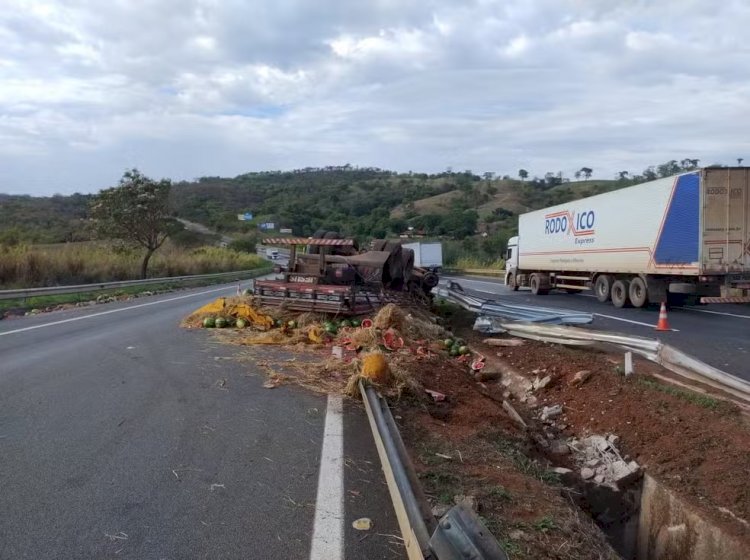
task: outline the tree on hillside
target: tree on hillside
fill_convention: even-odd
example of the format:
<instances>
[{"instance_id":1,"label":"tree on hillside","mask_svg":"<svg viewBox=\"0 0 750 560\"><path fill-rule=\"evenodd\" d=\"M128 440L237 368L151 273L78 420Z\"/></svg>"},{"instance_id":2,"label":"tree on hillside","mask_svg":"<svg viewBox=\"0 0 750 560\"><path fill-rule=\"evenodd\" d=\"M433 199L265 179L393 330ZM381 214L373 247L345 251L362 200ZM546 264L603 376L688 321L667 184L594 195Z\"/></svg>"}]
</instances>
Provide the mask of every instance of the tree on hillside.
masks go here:
<instances>
[{"instance_id":1,"label":"tree on hillside","mask_svg":"<svg viewBox=\"0 0 750 560\"><path fill-rule=\"evenodd\" d=\"M591 178L593 171L591 168L586 167L582 167L580 170L581 173L584 177L587 180Z\"/></svg>"},{"instance_id":2,"label":"tree on hillside","mask_svg":"<svg viewBox=\"0 0 750 560\"><path fill-rule=\"evenodd\" d=\"M529 174L529 173L527 170L523 169L519 169L518 174L522 181L526 180L528 178Z\"/></svg>"},{"instance_id":3,"label":"tree on hillside","mask_svg":"<svg viewBox=\"0 0 750 560\"><path fill-rule=\"evenodd\" d=\"M618 176L619 180L625 180L628 178L629 172L625 170L623 171L618 172Z\"/></svg>"},{"instance_id":4,"label":"tree on hillside","mask_svg":"<svg viewBox=\"0 0 750 560\"><path fill-rule=\"evenodd\" d=\"M495 173L493 172L486 172L483 174L483 178L488 182L492 181L495 175Z\"/></svg>"},{"instance_id":5,"label":"tree on hillside","mask_svg":"<svg viewBox=\"0 0 750 560\"><path fill-rule=\"evenodd\" d=\"M168 199L171 187L171 180L163 179L157 182L143 175L136 168L125 172L118 186L100 191L91 204L91 216L95 221L97 230L104 236L116 238L145 249L145 253L141 263L141 278L146 278L149 262L154 252L161 247L171 232L176 231L175 221L169 216Z\"/></svg>"},{"instance_id":6,"label":"tree on hillside","mask_svg":"<svg viewBox=\"0 0 750 560\"><path fill-rule=\"evenodd\" d=\"M581 172L582 171L578 170L574 172L574 177L576 180L580 180L581 176Z\"/></svg>"},{"instance_id":7,"label":"tree on hillside","mask_svg":"<svg viewBox=\"0 0 750 560\"><path fill-rule=\"evenodd\" d=\"M678 173L682 170L675 159L669 161L657 166L657 170L658 176L663 178L668 177L674 175Z\"/></svg>"}]
</instances>

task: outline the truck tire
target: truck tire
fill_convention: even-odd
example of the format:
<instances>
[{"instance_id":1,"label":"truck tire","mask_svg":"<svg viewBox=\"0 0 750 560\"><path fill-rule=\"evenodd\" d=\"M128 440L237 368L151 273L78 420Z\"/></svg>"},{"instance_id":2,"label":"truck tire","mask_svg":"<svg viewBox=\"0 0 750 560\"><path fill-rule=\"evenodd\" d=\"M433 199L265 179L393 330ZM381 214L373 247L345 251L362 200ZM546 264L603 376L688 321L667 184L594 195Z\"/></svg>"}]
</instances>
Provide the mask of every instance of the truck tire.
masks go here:
<instances>
[{"instance_id":1,"label":"truck tire","mask_svg":"<svg viewBox=\"0 0 750 560\"><path fill-rule=\"evenodd\" d=\"M534 295L548 295L549 290L541 287L543 284L541 275L535 273L530 276L529 283L531 290Z\"/></svg>"},{"instance_id":2,"label":"truck tire","mask_svg":"<svg viewBox=\"0 0 750 560\"><path fill-rule=\"evenodd\" d=\"M509 273L507 277L506 285L513 291L518 291L519 287L517 282L515 273Z\"/></svg>"},{"instance_id":3,"label":"truck tire","mask_svg":"<svg viewBox=\"0 0 750 560\"><path fill-rule=\"evenodd\" d=\"M640 308L648 305L648 290L646 284L642 278L636 275L630 282L628 289L628 294L630 301L635 308Z\"/></svg>"},{"instance_id":4,"label":"truck tire","mask_svg":"<svg viewBox=\"0 0 750 560\"><path fill-rule=\"evenodd\" d=\"M598 301L604 303L611 299L611 293L614 280L612 276L605 274L597 276L594 287L595 294Z\"/></svg>"},{"instance_id":5,"label":"truck tire","mask_svg":"<svg viewBox=\"0 0 750 560\"><path fill-rule=\"evenodd\" d=\"M629 286L630 282L627 280L618 280L613 283L611 293L612 304L617 308L622 308L628 306L629 302Z\"/></svg>"}]
</instances>

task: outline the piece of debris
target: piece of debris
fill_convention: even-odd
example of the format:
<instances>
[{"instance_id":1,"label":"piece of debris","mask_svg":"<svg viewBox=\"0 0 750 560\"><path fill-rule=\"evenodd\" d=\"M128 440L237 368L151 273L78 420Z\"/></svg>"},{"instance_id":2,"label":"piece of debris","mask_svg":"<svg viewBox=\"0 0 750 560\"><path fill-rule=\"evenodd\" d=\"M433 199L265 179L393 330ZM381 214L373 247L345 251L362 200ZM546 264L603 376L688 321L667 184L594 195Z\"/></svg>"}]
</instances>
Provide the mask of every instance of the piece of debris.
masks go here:
<instances>
[{"instance_id":1,"label":"piece of debris","mask_svg":"<svg viewBox=\"0 0 750 560\"><path fill-rule=\"evenodd\" d=\"M463 506L468 508L475 512L479 512L479 505L476 497L472 495L454 495L454 504L459 506Z\"/></svg>"},{"instance_id":2,"label":"piece of debris","mask_svg":"<svg viewBox=\"0 0 750 560\"><path fill-rule=\"evenodd\" d=\"M571 386L578 386L582 384L591 376L592 372L589 370L580 370L574 374L573 378L571 378L568 384Z\"/></svg>"},{"instance_id":3,"label":"piece of debris","mask_svg":"<svg viewBox=\"0 0 750 560\"><path fill-rule=\"evenodd\" d=\"M549 450L551 454L556 455L566 455L570 453L570 450L568 446L566 441L558 439L559 440L553 440L550 444Z\"/></svg>"},{"instance_id":4,"label":"piece of debris","mask_svg":"<svg viewBox=\"0 0 750 560\"><path fill-rule=\"evenodd\" d=\"M352 527L357 530L362 531L366 531L371 529L373 524L371 518L359 518L352 523Z\"/></svg>"},{"instance_id":5,"label":"piece of debris","mask_svg":"<svg viewBox=\"0 0 750 560\"><path fill-rule=\"evenodd\" d=\"M503 409L508 413L511 418L525 429L527 428L527 425L523 419L508 401L504 400L502 404Z\"/></svg>"},{"instance_id":6,"label":"piece of debris","mask_svg":"<svg viewBox=\"0 0 750 560\"><path fill-rule=\"evenodd\" d=\"M562 414L563 410L562 406L558 404L558 405L549 406L545 406L542 410L540 417L542 421L546 421L552 418L554 418Z\"/></svg>"},{"instance_id":7,"label":"piece of debris","mask_svg":"<svg viewBox=\"0 0 750 560\"><path fill-rule=\"evenodd\" d=\"M209 491L214 491L214 489L219 488L225 489L225 485L221 483L212 483L209 488L211 490Z\"/></svg>"},{"instance_id":8,"label":"piece of debris","mask_svg":"<svg viewBox=\"0 0 750 560\"><path fill-rule=\"evenodd\" d=\"M537 377L532 384L533 391L536 391L545 388L552 380L551 376L548 375L540 379Z\"/></svg>"},{"instance_id":9,"label":"piece of debris","mask_svg":"<svg viewBox=\"0 0 750 560\"><path fill-rule=\"evenodd\" d=\"M331 353L335 358L342 359L344 350L343 347L339 346L333 346L331 349Z\"/></svg>"},{"instance_id":10,"label":"piece of debris","mask_svg":"<svg viewBox=\"0 0 750 560\"><path fill-rule=\"evenodd\" d=\"M500 379L502 377L502 373L497 370L492 370L482 369L474 373L474 379L479 382L492 381Z\"/></svg>"},{"instance_id":11,"label":"piece of debris","mask_svg":"<svg viewBox=\"0 0 750 560\"><path fill-rule=\"evenodd\" d=\"M425 389L425 392L432 397L435 402L441 402L445 401L447 397L445 394L429 389Z\"/></svg>"},{"instance_id":12,"label":"piece of debris","mask_svg":"<svg viewBox=\"0 0 750 560\"><path fill-rule=\"evenodd\" d=\"M447 460L452 460L453 458L452 456L440 453L435 453L436 456Z\"/></svg>"},{"instance_id":13,"label":"piece of debris","mask_svg":"<svg viewBox=\"0 0 750 560\"><path fill-rule=\"evenodd\" d=\"M624 459L614 444L606 437L599 435L593 435L579 440L573 439L568 442L569 447L575 454L576 461L582 468L582 472L585 468L597 475L601 475L601 478L594 478L593 482L616 490L620 490L639 478L641 474L641 469L637 462Z\"/></svg>"},{"instance_id":14,"label":"piece of debris","mask_svg":"<svg viewBox=\"0 0 750 560\"><path fill-rule=\"evenodd\" d=\"M284 378L282 375L276 374L272 374L263 385L264 388L271 389L278 387L283 382Z\"/></svg>"},{"instance_id":15,"label":"piece of debris","mask_svg":"<svg viewBox=\"0 0 750 560\"><path fill-rule=\"evenodd\" d=\"M583 480L588 480L595 477L595 472L592 468L585 467L580 470L580 475Z\"/></svg>"},{"instance_id":16,"label":"piece of debris","mask_svg":"<svg viewBox=\"0 0 750 560\"><path fill-rule=\"evenodd\" d=\"M624 354L624 374L627 376L634 374L633 361L633 353L629 351Z\"/></svg>"},{"instance_id":17,"label":"piece of debris","mask_svg":"<svg viewBox=\"0 0 750 560\"><path fill-rule=\"evenodd\" d=\"M492 338L488 338L481 341L485 344L490 346L509 347L513 347L520 346L524 344L523 340L518 338L502 339Z\"/></svg>"},{"instance_id":18,"label":"piece of debris","mask_svg":"<svg viewBox=\"0 0 750 560\"><path fill-rule=\"evenodd\" d=\"M431 511L433 516L437 518L442 518L451 508L451 506L443 504L437 504L433 506Z\"/></svg>"},{"instance_id":19,"label":"piece of debris","mask_svg":"<svg viewBox=\"0 0 750 560\"><path fill-rule=\"evenodd\" d=\"M559 475L565 475L569 474L573 472L572 469L567 468L563 467L556 467L552 469L552 472Z\"/></svg>"}]
</instances>

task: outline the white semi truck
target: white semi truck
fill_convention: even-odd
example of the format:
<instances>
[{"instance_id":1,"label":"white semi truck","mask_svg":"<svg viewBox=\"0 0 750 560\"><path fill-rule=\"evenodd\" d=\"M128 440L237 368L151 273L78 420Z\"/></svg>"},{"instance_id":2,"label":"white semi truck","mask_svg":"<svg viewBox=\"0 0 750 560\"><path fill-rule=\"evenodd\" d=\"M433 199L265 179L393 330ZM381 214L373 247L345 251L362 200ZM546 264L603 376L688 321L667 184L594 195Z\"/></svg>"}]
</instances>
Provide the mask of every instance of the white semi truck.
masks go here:
<instances>
[{"instance_id":1,"label":"white semi truck","mask_svg":"<svg viewBox=\"0 0 750 560\"><path fill-rule=\"evenodd\" d=\"M631 306L638 307L666 301L680 303L692 295L705 303L750 302L750 167L706 168L519 215L519 235L510 239L506 256L506 283L510 288L529 287L534 294L543 295L554 289L575 293L591 289L600 302L611 301L617 307Z\"/></svg>"}]
</instances>

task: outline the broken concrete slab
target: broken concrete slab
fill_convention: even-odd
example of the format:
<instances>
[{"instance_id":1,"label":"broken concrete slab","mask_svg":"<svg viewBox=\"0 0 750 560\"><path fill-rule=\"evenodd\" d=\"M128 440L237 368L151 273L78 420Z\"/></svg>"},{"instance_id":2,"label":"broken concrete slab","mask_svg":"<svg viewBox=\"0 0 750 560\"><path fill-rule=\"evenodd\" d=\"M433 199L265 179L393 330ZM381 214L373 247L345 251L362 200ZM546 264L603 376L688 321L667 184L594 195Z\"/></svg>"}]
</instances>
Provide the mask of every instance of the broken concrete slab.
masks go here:
<instances>
[{"instance_id":1,"label":"broken concrete slab","mask_svg":"<svg viewBox=\"0 0 750 560\"><path fill-rule=\"evenodd\" d=\"M540 379L537 377L532 383L532 387L534 391L542 389L548 386L552 380L551 376L548 375Z\"/></svg>"},{"instance_id":2,"label":"broken concrete slab","mask_svg":"<svg viewBox=\"0 0 750 560\"><path fill-rule=\"evenodd\" d=\"M561 415L563 411L562 406L558 404L558 405L549 406L545 406L542 411L540 417L542 421L546 421L557 416Z\"/></svg>"}]
</instances>

